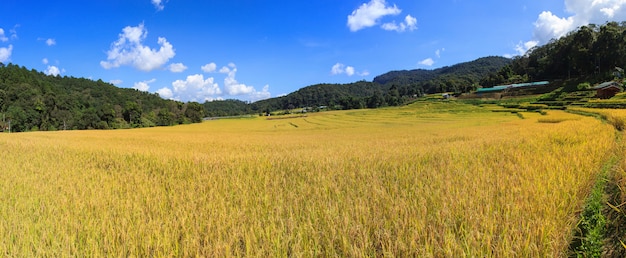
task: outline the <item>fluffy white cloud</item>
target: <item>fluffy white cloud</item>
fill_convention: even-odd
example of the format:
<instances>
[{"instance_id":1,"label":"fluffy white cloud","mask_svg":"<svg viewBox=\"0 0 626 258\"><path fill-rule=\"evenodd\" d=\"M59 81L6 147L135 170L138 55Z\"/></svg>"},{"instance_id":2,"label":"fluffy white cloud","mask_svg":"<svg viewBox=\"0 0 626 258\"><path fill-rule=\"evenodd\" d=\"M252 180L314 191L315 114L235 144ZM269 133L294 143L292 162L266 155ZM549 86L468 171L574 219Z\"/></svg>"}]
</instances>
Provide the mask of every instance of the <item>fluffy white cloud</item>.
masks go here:
<instances>
[{"instance_id":1,"label":"fluffy white cloud","mask_svg":"<svg viewBox=\"0 0 626 258\"><path fill-rule=\"evenodd\" d=\"M111 48L107 53L107 61L101 61L100 63L103 68L108 69L119 67L123 65L130 65L143 71L150 71L158 68L168 62L171 58L175 56L175 52L173 46L163 37L158 37L159 51L143 45L143 42L147 36L147 31L142 23L136 27L127 26L119 36L118 40L111 44Z\"/></svg>"},{"instance_id":2,"label":"fluffy white cloud","mask_svg":"<svg viewBox=\"0 0 626 258\"><path fill-rule=\"evenodd\" d=\"M173 82L171 88L164 87L156 91L161 97L168 99L172 99L184 101L205 101L222 100L224 95L236 96L253 101L264 99L271 97L268 84L261 91L257 91L254 87L239 83L236 79L237 68L234 63L230 63L218 70L225 75L224 85L221 89L214 77L209 77L205 79L204 75L200 74L189 75L185 80L177 80ZM210 63L201 67L204 72L214 72L218 66L214 63Z\"/></svg>"},{"instance_id":3,"label":"fluffy white cloud","mask_svg":"<svg viewBox=\"0 0 626 258\"><path fill-rule=\"evenodd\" d=\"M46 58L43 58L42 61L43 64L48 64L49 62L50 61Z\"/></svg>"},{"instance_id":4,"label":"fluffy white cloud","mask_svg":"<svg viewBox=\"0 0 626 258\"><path fill-rule=\"evenodd\" d=\"M186 80L177 80L172 83L173 89L173 95L175 95L177 99L185 100L198 101L202 101L206 100L211 97L222 94L222 92L217 83L216 84L213 77L206 78L205 80L203 74L196 74L187 76ZM160 92L159 94L163 96Z\"/></svg>"},{"instance_id":5,"label":"fluffy white cloud","mask_svg":"<svg viewBox=\"0 0 626 258\"><path fill-rule=\"evenodd\" d=\"M45 41L46 43L46 45L51 46L56 45L56 40L51 38L50 38Z\"/></svg>"},{"instance_id":6,"label":"fluffy white cloud","mask_svg":"<svg viewBox=\"0 0 626 258\"><path fill-rule=\"evenodd\" d=\"M236 67L234 63L229 63L228 66L223 66L225 67L220 68L219 73L222 73L227 74L231 72L231 68L235 68Z\"/></svg>"},{"instance_id":7,"label":"fluffy white cloud","mask_svg":"<svg viewBox=\"0 0 626 258\"><path fill-rule=\"evenodd\" d=\"M186 66L182 63L174 63L169 65L169 69L171 72L178 73L185 71L188 67Z\"/></svg>"},{"instance_id":8,"label":"fluffy white cloud","mask_svg":"<svg viewBox=\"0 0 626 258\"><path fill-rule=\"evenodd\" d=\"M378 22L381 17L388 15L396 15L401 13L401 9L399 9L396 5L388 6L385 0L372 0L368 3L362 4L359 8L355 10L348 16L348 20L347 24L350 30L354 32L360 30L364 28L375 26Z\"/></svg>"},{"instance_id":9,"label":"fluffy white cloud","mask_svg":"<svg viewBox=\"0 0 626 258\"><path fill-rule=\"evenodd\" d=\"M534 34L534 38L543 43L547 43L550 39L555 38L559 38L565 35L577 27L574 17L562 18L555 15L548 11L543 11L539 16L538 20L534 23L535 29Z\"/></svg>"},{"instance_id":10,"label":"fluffy white cloud","mask_svg":"<svg viewBox=\"0 0 626 258\"><path fill-rule=\"evenodd\" d=\"M216 71L217 65L214 63L209 63L201 67L201 70L206 73L210 73Z\"/></svg>"},{"instance_id":11,"label":"fluffy white cloud","mask_svg":"<svg viewBox=\"0 0 626 258\"><path fill-rule=\"evenodd\" d=\"M9 60L11 56L13 48L12 44L7 47L0 47L0 62L5 62Z\"/></svg>"},{"instance_id":12,"label":"fluffy white cloud","mask_svg":"<svg viewBox=\"0 0 626 258\"><path fill-rule=\"evenodd\" d=\"M336 63L331 69L331 73L332 75L336 75L340 74L344 72L344 69L345 65L340 63Z\"/></svg>"},{"instance_id":13,"label":"fluffy white cloud","mask_svg":"<svg viewBox=\"0 0 626 258\"><path fill-rule=\"evenodd\" d=\"M432 58L428 58L426 59L425 59L419 62L420 65L428 66L432 66L435 63L433 59Z\"/></svg>"},{"instance_id":14,"label":"fluffy white cloud","mask_svg":"<svg viewBox=\"0 0 626 258\"><path fill-rule=\"evenodd\" d=\"M224 80L224 87L228 95L234 95L232 96L241 95L246 95L255 92L254 87L246 85L237 81L235 77L237 70L236 66L232 62L227 66L220 68L220 73L226 73L227 77Z\"/></svg>"},{"instance_id":15,"label":"fluffy white cloud","mask_svg":"<svg viewBox=\"0 0 626 258\"><path fill-rule=\"evenodd\" d=\"M1 27L0 30L0 42L6 42L10 39L7 37L6 36L3 29Z\"/></svg>"},{"instance_id":16,"label":"fluffy white cloud","mask_svg":"<svg viewBox=\"0 0 626 258\"><path fill-rule=\"evenodd\" d=\"M257 91L253 86L249 86L243 83L239 83L236 79L237 68L234 63L229 63L228 66L223 67L218 71L221 73L228 74L224 80L224 88L227 94L233 96L240 96L247 97L249 100L254 101L269 98L271 95L269 91L269 85L265 85L261 91Z\"/></svg>"},{"instance_id":17,"label":"fluffy white cloud","mask_svg":"<svg viewBox=\"0 0 626 258\"><path fill-rule=\"evenodd\" d=\"M415 18L410 15L405 16L405 21L398 24L395 21L390 23L386 23L381 26L384 30L392 31L403 32L407 30L412 31L417 29L417 22L416 18Z\"/></svg>"},{"instance_id":18,"label":"fluffy white cloud","mask_svg":"<svg viewBox=\"0 0 626 258\"><path fill-rule=\"evenodd\" d=\"M165 1L159 0L151 0L151 2L157 10L158 11L162 11L164 8L164 4L163 2Z\"/></svg>"},{"instance_id":19,"label":"fluffy white cloud","mask_svg":"<svg viewBox=\"0 0 626 258\"><path fill-rule=\"evenodd\" d=\"M256 91L256 90L249 94L249 99L252 101L256 101L270 98L271 97L271 93L269 91L269 85L265 85L262 90L263 91Z\"/></svg>"},{"instance_id":20,"label":"fluffy white cloud","mask_svg":"<svg viewBox=\"0 0 626 258\"><path fill-rule=\"evenodd\" d=\"M137 89L137 90L146 92L148 91L150 87L149 84L156 82L156 79L153 78L153 79L147 81L143 81L134 83L133 89Z\"/></svg>"},{"instance_id":21,"label":"fluffy white cloud","mask_svg":"<svg viewBox=\"0 0 626 258\"><path fill-rule=\"evenodd\" d=\"M350 66L347 66L345 70L346 74L349 76L351 76L355 74L355 70L354 67Z\"/></svg>"},{"instance_id":22,"label":"fluffy white cloud","mask_svg":"<svg viewBox=\"0 0 626 258\"><path fill-rule=\"evenodd\" d=\"M601 24L607 21L619 21L626 20L626 0L565 0L566 11L572 15L568 17L559 17L551 12L547 11L542 12L534 24L535 28L532 41L536 41L540 44L544 44L553 38L559 38L581 26L592 23Z\"/></svg>"},{"instance_id":23,"label":"fluffy white cloud","mask_svg":"<svg viewBox=\"0 0 626 258\"><path fill-rule=\"evenodd\" d=\"M172 99L173 97L173 93L171 89L165 87L156 91L159 95L160 96L165 99Z\"/></svg>"},{"instance_id":24,"label":"fluffy white cloud","mask_svg":"<svg viewBox=\"0 0 626 258\"><path fill-rule=\"evenodd\" d=\"M530 40L532 41L522 42L518 43L515 48L515 50L517 53L517 54L521 56L525 54L531 49L538 45L539 43L539 42L535 40Z\"/></svg>"},{"instance_id":25,"label":"fluffy white cloud","mask_svg":"<svg viewBox=\"0 0 626 258\"><path fill-rule=\"evenodd\" d=\"M61 74L63 72L65 72L65 70L60 70L58 67L54 66L48 66L46 70L44 72L46 75L57 76Z\"/></svg>"},{"instance_id":26,"label":"fluffy white cloud","mask_svg":"<svg viewBox=\"0 0 626 258\"><path fill-rule=\"evenodd\" d=\"M352 76L356 74L360 76L365 76L369 75L369 71L357 72L356 69L352 66L347 66L341 63L337 63L331 67L331 75L337 75L344 74L344 73L349 76Z\"/></svg>"}]
</instances>

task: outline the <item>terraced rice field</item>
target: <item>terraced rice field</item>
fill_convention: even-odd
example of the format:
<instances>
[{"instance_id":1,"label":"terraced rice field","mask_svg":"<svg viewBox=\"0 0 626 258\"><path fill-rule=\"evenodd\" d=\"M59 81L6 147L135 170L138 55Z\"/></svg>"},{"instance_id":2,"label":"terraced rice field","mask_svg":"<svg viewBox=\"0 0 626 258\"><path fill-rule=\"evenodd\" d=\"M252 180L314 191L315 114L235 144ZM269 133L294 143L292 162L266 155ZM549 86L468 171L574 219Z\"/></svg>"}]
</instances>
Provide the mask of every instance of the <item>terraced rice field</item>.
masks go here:
<instances>
[{"instance_id":1,"label":"terraced rice field","mask_svg":"<svg viewBox=\"0 0 626 258\"><path fill-rule=\"evenodd\" d=\"M209 121L199 124L170 127L107 131L71 131L0 134L2 161L0 179L0 254L7 256L325 256L512 257L565 256L582 206L602 166L616 148L612 126L591 118L551 110L546 116L524 112L524 119L510 113L492 112L487 108L451 103L420 103L399 108L325 112L289 119L268 120L263 117Z\"/></svg>"}]
</instances>

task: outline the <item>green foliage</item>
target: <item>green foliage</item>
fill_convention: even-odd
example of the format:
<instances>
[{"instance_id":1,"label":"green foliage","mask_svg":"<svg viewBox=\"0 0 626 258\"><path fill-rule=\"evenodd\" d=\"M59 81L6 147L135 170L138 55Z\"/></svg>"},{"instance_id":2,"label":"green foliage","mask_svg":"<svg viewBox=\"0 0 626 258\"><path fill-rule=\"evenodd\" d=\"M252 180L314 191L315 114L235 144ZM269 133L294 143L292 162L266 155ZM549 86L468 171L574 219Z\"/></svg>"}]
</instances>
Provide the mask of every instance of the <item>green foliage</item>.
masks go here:
<instances>
[{"instance_id":1,"label":"green foliage","mask_svg":"<svg viewBox=\"0 0 626 258\"><path fill-rule=\"evenodd\" d=\"M239 116L241 115L253 113L250 104L243 101L239 100L228 99L230 100L224 100L208 101L203 104L205 114L209 117Z\"/></svg>"},{"instance_id":2,"label":"green foliage","mask_svg":"<svg viewBox=\"0 0 626 258\"><path fill-rule=\"evenodd\" d=\"M576 239L571 243L570 247L577 257L602 257L603 241L605 237L607 220L603 213L605 201L604 197L606 184L606 176L608 172L616 163L616 159L612 158L604 167L602 176L598 179L590 195L587 200L579 222L576 234Z\"/></svg>"},{"instance_id":3,"label":"green foliage","mask_svg":"<svg viewBox=\"0 0 626 258\"><path fill-rule=\"evenodd\" d=\"M587 90L591 88L591 87L590 83L586 82L578 84L577 89L580 90Z\"/></svg>"},{"instance_id":4,"label":"green foliage","mask_svg":"<svg viewBox=\"0 0 626 258\"><path fill-rule=\"evenodd\" d=\"M407 93L409 95L424 93L430 94L440 92L468 92L476 89L478 84L482 79L490 74L497 72L511 62L510 59L502 57L485 57L469 62L461 63L453 66L430 70L419 69L407 71L394 71L375 77L373 81L385 85L399 85L399 89L400 93Z\"/></svg>"},{"instance_id":5,"label":"green foliage","mask_svg":"<svg viewBox=\"0 0 626 258\"><path fill-rule=\"evenodd\" d=\"M347 84L318 84L302 88L285 96L259 101L249 105L250 113L266 113L273 110L287 110L296 107L313 107L326 106L340 109L373 108L402 105L426 94L431 94L439 92L449 92L460 93L475 90L481 78L492 72L495 72L512 60L501 57L485 57L473 61L433 70L427 70L419 69L407 71L394 71L375 77L373 82L360 81ZM205 103L205 108L209 114L220 114L216 116L227 116L238 115L242 112L248 110L244 106L231 102L217 102ZM217 105L230 111L219 112L211 109Z\"/></svg>"},{"instance_id":6,"label":"green foliage","mask_svg":"<svg viewBox=\"0 0 626 258\"><path fill-rule=\"evenodd\" d=\"M31 70L11 64L1 65L0 67L0 114L4 115L3 129L11 120L11 131L16 132L39 130L90 129L108 129L153 126L157 124L162 125L171 125L187 121L200 122L204 114L204 110L199 103L184 103L163 99L157 95L132 89L119 88L101 80L95 81L83 78L48 76L35 70ZM168 117L157 121L158 113L162 110ZM192 106L189 112L185 113L183 107Z\"/></svg>"},{"instance_id":7,"label":"green foliage","mask_svg":"<svg viewBox=\"0 0 626 258\"><path fill-rule=\"evenodd\" d=\"M526 78L533 81L565 79L572 78L588 78L591 84L612 79L616 76L621 76L621 72L615 67L624 67L626 58L626 22L609 22L600 26L592 24L583 26L561 38L552 40L546 44L529 50L525 55L514 58L510 64L499 71L490 75L481 82L482 86L487 85L503 84L509 82L514 78Z\"/></svg>"}]
</instances>

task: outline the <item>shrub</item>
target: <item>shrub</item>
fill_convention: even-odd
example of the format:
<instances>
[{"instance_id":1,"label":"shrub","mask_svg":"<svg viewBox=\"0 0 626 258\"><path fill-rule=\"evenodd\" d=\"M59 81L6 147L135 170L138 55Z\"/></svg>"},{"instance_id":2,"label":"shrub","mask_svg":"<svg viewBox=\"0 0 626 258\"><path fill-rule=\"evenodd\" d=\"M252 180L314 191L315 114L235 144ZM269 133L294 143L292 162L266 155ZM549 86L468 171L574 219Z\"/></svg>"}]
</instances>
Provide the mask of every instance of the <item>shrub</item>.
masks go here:
<instances>
[{"instance_id":1,"label":"shrub","mask_svg":"<svg viewBox=\"0 0 626 258\"><path fill-rule=\"evenodd\" d=\"M577 89L580 90L587 90L591 88L591 87L590 83L586 82L578 84Z\"/></svg>"}]
</instances>

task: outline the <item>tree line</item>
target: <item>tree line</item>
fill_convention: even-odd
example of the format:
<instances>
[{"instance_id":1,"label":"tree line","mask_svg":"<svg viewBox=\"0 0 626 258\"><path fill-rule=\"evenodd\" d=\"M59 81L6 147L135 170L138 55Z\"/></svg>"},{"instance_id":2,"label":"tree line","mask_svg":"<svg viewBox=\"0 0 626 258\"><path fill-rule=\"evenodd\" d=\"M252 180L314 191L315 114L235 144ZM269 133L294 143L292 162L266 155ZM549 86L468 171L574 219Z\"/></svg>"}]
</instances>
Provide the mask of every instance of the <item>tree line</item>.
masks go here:
<instances>
[{"instance_id":1,"label":"tree line","mask_svg":"<svg viewBox=\"0 0 626 258\"><path fill-rule=\"evenodd\" d=\"M492 73L497 72L512 61L508 58L500 57L484 57L473 61L431 70L418 69L414 70L394 71L375 77L372 82L361 81L345 84L318 84L305 87L284 96L248 103L233 100L205 102L205 109L208 115L227 116L249 113L265 114L269 112L281 110L291 110L295 108L310 108L314 110L321 106L331 109L347 109L374 108L401 105L417 97L438 92L453 92L458 93L469 92L477 88L481 79Z\"/></svg>"},{"instance_id":2,"label":"tree line","mask_svg":"<svg viewBox=\"0 0 626 258\"><path fill-rule=\"evenodd\" d=\"M626 22L609 22L599 26L594 24L583 26L558 39L553 39L547 44L530 49L526 54L514 58L512 62L498 71L481 80L480 84L487 87L495 85L531 81L570 79L593 82L600 82L612 79L617 75L622 77L623 69L626 65Z\"/></svg>"},{"instance_id":3,"label":"tree line","mask_svg":"<svg viewBox=\"0 0 626 258\"><path fill-rule=\"evenodd\" d=\"M14 132L45 130L101 129L131 128L170 125L201 122L205 112L202 104L194 102L185 103L161 98L158 94L144 92L133 89L120 88L100 80L95 81L87 79L63 76L50 76L35 70L31 70L12 64L0 64L0 130L5 131L10 128Z\"/></svg>"}]
</instances>

